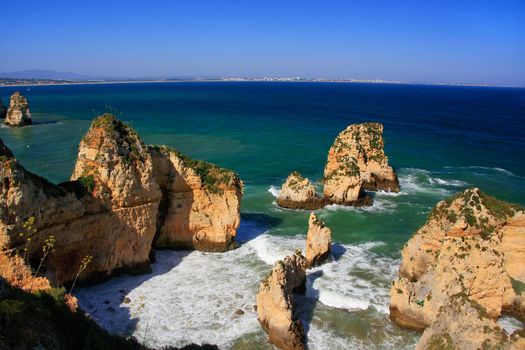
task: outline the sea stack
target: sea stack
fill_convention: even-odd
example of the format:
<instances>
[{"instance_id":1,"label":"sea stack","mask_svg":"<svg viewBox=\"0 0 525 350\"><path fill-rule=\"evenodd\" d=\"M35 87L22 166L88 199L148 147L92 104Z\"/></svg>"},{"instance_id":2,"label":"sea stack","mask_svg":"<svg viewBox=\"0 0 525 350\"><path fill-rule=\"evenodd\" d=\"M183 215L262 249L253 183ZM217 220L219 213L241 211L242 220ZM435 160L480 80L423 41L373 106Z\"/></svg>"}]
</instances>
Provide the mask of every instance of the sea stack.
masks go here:
<instances>
[{"instance_id":1,"label":"sea stack","mask_svg":"<svg viewBox=\"0 0 525 350\"><path fill-rule=\"evenodd\" d=\"M308 268L317 266L324 262L330 256L331 242L331 230L320 220L316 217L315 213L312 212L309 218L309 226L306 243L306 264Z\"/></svg>"},{"instance_id":2,"label":"sea stack","mask_svg":"<svg viewBox=\"0 0 525 350\"><path fill-rule=\"evenodd\" d=\"M258 318L263 328L269 336L269 342L282 349L289 350L300 350L304 349L305 339L304 329L300 321L294 315L295 306L294 308L293 292L303 290L305 282L306 260L299 250L294 254L276 262L271 273L261 282L259 293L257 295L257 308Z\"/></svg>"},{"instance_id":3,"label":"sea stack","mask_svg":"<svg viewBox=\"0 0 525 350\"><path fill-rule=\"evenodd\" d=\"M324 206L324 202L322 198L316 194L315 186L306 178L294 170L287 178L280 191L276 202L281 207L293 209L306 209L311 210L318 209Z\"/></svg>"},{"instance_id":4,"label":"sea stack","mask_svg":"<svg viewBox=\"0 0 525 350\"><path fill-rule=\"evenodd\" d=\"M21 92L15 92L11 95L9 108L8 108L4 123L9 126L14 127L20 127L32 124L31 113L30 115L29 105L26 98L19 93Z\"/></svg>"},{"instance_id":5,"label":"sea stack","mask_svg":"<svg viewBox=\"0 0 525 350\"><path fill-rule=\"evenodd\" d=\"M383 124L371 122L351 125L341 132L335 140L329 151L326 165L324 171L324 190L323 194L326 201L337 204L359 206L372 204L371 198L367 197L364 190L375 191L379 190L396 192L400 190L399 183L396 173L388 164L388 159L384 151Z\"/></svg>"},{"instance_id":6,"label":"sea stack","mask_svg":"<svg viewBox=\"0 0 525 350\"><path fill-rule=\"evenodd\" d=\"M429 216L428 220L412 237L403 249L399 277L391 287L390 318L399 325L408 328L423 330L431 326L431 333L453 326L450 322L452 318L466 326L472 324L473 332L460 339L453 337L440 340L448 344L451 340L454 348L475 348L480 338L474 329L482 329L487 326L487 331L499 333L494 321L504 312L510 313L521 319L525 318L525 248L525 213L522 207L501 201L485 194L476 188L469 189L438 203ZM487 318L492 320L492 325L475 326L461 310L471 307L459 304L466 302L483 311L483 319ZM434 336L427 335L420 340L425 343Z\"/></svg>"},{"instance_id":7,"label":"sea stack","mask_svg":"<svg viewBox=\"0 0 525 350\"><path fill-rule=\"evenodd\" d=\"M5 118L6 116L7 111L7 107L3 104L2 100L0 98L0 118Z\"/></svg>"},{"instance_id":8,"label":"sea stack","mask_svg":"<svg viewBox=\"0 0 525 350\"><path fill-rule=\"evenodd\" d=\"M235 247L235 235L240 219L239 208L243 184L233 172L222 169L202 162L192 160L174 151L170 159L156 148L146 146L133 129L113 116L106 114L95 119L80 144L78 156L71 181L55 185L23 168L14 157L11 151L0 141L0 245L6 249L20 249L26 246L28 229L23 225L31 220L31 241L27 244L29 260L40 260L44 241L53 235L55 252L46 258L46 275L53 285L60 285L74 279L83 258L87 255L92 256L92 261L83 272L79 279L104 278L116 272L144 273L149 270L149 257L153 243L168 234L178 238L181 233L188 240L176 239L161 248L177 248L222 251ZM171 163L177 159L184 159L184 167ZM210 168L203 169L204 163Z\"/></svg>"}]
</instances>

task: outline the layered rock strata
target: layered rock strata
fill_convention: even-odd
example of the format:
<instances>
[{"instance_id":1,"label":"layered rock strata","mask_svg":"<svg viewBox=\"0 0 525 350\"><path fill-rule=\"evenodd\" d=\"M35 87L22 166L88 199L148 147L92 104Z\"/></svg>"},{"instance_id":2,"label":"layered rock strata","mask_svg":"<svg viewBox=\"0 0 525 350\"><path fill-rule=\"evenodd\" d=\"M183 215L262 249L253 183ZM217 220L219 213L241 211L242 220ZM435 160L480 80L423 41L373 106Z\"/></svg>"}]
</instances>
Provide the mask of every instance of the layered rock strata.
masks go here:
<instances>
[{"instance_id":1,"label":"layered rock strata","mask_svg":"<svg viewBox=\"0 0 525 350\"><path fill-rule=\"evenodd\" d=\"M287 178L285 182L282 186L276 201L279 206L292 209L305 209L312 210L322 208L325 204L323 198L317 195L314 185L308 179L303 177L299 172L292 172Z\"/></svg>"},{"instance_id":2,"label":"layered rock strata","mask_svg":"<svg viewBox=\"0 0 525 350\"><path fill-rule=\"evenodd\" d=\"M173 159L156 148L146 146L133 129L110 115L104 115L95 119L80 144L78 157L71 181L55 185L23 168L0 141L1 182L0 187L0 243L9 248L26 246L28 257L37 262L42 256L42 248L46 239L53 236L55 240L54 253L46 257L45 269L47 277L56 285L75 279L83 256L92 255L92 260L79 279L102 277L121 271L136 273L149 271L149 256L155 237L162 248L192 248L215 251L222 251L233 248L235 233L239 223L239 208L243 185L235 174L211 165L232 177L214 177L215 172L201 172L187 159L185 166L172 164ZM31 217L35 224L28 230L24 225Z\"/></svg>"},{"instance_id":3,"label":"layered rock strata","mask_svg":"<svg viewBox=\"0 0 525 350\"><path fill-rule=\"evenodd\" d=\"M300 321L294 316L294 310L293 291L304 289L305 280L306 260L299 251L294 254L276 262L271 272L261 283L259 292L256 297L258 318L263 328L269 336L269 342L282 349L291 350L304 349L305 336L303 327Z\"/></svg>"},{"instance_id":4,"label":"layered rock strata","mask_svg":"<svg viewBox=\"0 0 525 350\"><path fill-rule=\"evenodd\" d=\"M399 183L396 173L388 164L388 159L384 152L383 125L379 123L362 123L349 126L338 135L329 151L326 165L324 171L324 189L323 193L325 200L333 203L345 205L370 205L371 201L366 195L364 190L375 191L379 190L396 192L400 190Z\"/></svg>"},{"instance_id":5,"label":"layered rock strata","mask_svg":"<svg viewBox=\"0 0 525 350\"><path fill-rule=\"evenodd\" d=\"M26 98L22 96L19 92L14 92L11 96L10 100L10 104L8 109L6 115L4 123L9 126L14 127L19 127L32 124L31 114L29 109L29 105Z\"/></svg>"},{"instance_id":6,"label":"layered rock strata","mask_svg":"<svg viewBox=\"0 0 525 350\"><path fill-rule=\"evenodd\" d=\"M307 267L312 267L317 266L324 262L330 256L331 242L331 230L327 227L323 221L319 220L313 212L312 212L309 218L309 227L306 242L306 250L305 254Z\"/></svg>"},{"instance_id":7,"label":"layered rock strata","mask_svg":"<svg viewBox=\"0 0 525 350\"><path fill-rule=\"evenodd\" d=\"M421 330L434 325L439 315L447 306L453 296L460 294L479 305L486 312L486 316L492 319L498 318L502 312L507 312L523 319L525 314L525 277L525 212L521 207L500 201L483 193L478 188L466 190L437 204L429 216L427 221L413 236L405 246L402 253L403 258L399 271L399 279L394 282L391 289L390 318L401 326ZM458 320L462 318L463 314L457 314Z\"/></svg>"},{"instance_id":8,"label":"layered rock strata","mask_svg":"<svg viewBox=\"0 0 525 350\"><path fill-rule=\"evenodd\" d=\"M155 244L157 248L173 249L190 248L205 251L221 252L236 248L235 236L240 222L239 208L242 196L242 183L238 176L233 172L206 162L193 160L184 156L180 152L164 147L149 147L150 152L153 157L155 172L155 178L163 193L163 200L159 211L158 230Z\"/></svg>"}]
</instances>

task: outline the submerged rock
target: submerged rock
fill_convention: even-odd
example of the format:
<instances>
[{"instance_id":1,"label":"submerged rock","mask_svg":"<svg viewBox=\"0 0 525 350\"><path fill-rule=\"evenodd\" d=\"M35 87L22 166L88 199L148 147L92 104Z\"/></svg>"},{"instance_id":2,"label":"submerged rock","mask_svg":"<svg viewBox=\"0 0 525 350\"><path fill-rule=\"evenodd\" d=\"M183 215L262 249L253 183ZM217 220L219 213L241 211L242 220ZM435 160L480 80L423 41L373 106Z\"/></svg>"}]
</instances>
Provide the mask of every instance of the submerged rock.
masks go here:
<instances>
[{"instance_id":1,"label":"submerged rock","mask_svg":"<svg viewBox=\"0 0 525 350\"><path fill-rule=\"evenodd\" d=\"M189 176L169 172L169 168L162 167L170 160L159 161L160 155L152 152L152 148L146 146L134 130L111 115L106 114L95 119L80 144L78 157L71 181L55 185L23 168L17 161L7 147L0 141L0 173L2 177L0 185L0 244L8 248L20 248L27 244L29 259L38 262L42 256L42 248L47 237L54 237L54 252L46 257L46 276L56 285L73 280L79 270L82 259L89 254L93 259L79 277L80 280L90 278L103 278L118 272L142 273L149 271L149 257L155 237L161 238L165 235L192 235L187 242L162 247L173 248L179 247L223 251L234 247L234 239L239 220L239 208L242 185L236 177L222 183L212 183L220 190L216 193L207 193L201 185L193 187L185 182L199 172L188 159L184 169L177 168ZM30 228L24 227L29 219L33 222ZM209 173L204 173L205 180L209 181ZM174 220L180 225L169 225ZM159 180L172 177L171 181Z\"/></svg>"},{"instance_id":2,"label":"submerged rock","mask_svg":"<svg viewBox=\"0 0 525 350\"><path fill-rule=\"evenodd\" d=\"M258 318L263 328L269 334L269 342L284 350L304 349L305 336L303 327L300 321L294 316L294 309L293 292L296 290L304 290L305 280L306 260L299 251L294 254L276 262L271 273L261 282L259 293L257 295L257 308Z\"/></svg>"},{"instance_id":3,"label":"submerged rock","mask_svg":"<svg viewBox=\"0 0 525 350\"><path fill-rule=\"evenodd\" d=\"M32 121L28 103L26 98L21 95L20 92L15 92L11 95L9 108L6 115L4 123L9 126L14 127L19 127L32 124Z\"/></svg>"},{"instance_id":4,"label":"submerged rock","mask_svg":"<svg viewBox=\"0 0 525 350\"><path fill-rule=\"evenodd\" d=\"M312 212L309 218L309 227L306 242L306 263L307 267L313 267L321 264L329 257L331 246L331 230L321 220L317 219L316 215Z\"/></svg>"},{"instance_id":5,"label":"submerged rock","mask_svg":"<svg viewBox=\"0 0 525 350\"><path fill-rule=\"evenodd\" d=\"M331 203L356 206L371 205L371 198L366 196L364 190L376 191L380 190L396 192L400 190L397 176L393 169L388 164L388 159L384 152L383 125L379 123L352 124L338 135L329 151L326 165L324 171L324 198Z\"/></svg>"},{"instance_id":6,"label":"submerged rock","mask_svg":"<svg viewBox=\"0 0 525 350\"><path fill-rule=\"evenodd\" d=\"M391 289L390 318L400 326L416 329L424 329L434 324L438 314L449 303L452 296L461 293L478 304L485 310L488 317L495 319L504 311L523 319L525 314L525 277L525 214L524 209L516 205L500 201L483 193L478 188L466 190L437 204L429 216L427 221L413 236L405 246L402 253L403 258L399 271L399 279L394 282ZM464 316L457 314L458 319Z\"/></svg>"},{"instance_id":7,"label":"submerged rock","mask_svg":"<svg viewBox=\"0 0 525 350\"><path fill-rule=\"evenodd\" d=\"M306 209L311 210L318 209L324 206L324 200L316 194L316 191L314 186L308 179L303 177L299 172L292 172L287 178L282 187L276 202L281 207L293 209Z\"/></svg>"}]
</instances>

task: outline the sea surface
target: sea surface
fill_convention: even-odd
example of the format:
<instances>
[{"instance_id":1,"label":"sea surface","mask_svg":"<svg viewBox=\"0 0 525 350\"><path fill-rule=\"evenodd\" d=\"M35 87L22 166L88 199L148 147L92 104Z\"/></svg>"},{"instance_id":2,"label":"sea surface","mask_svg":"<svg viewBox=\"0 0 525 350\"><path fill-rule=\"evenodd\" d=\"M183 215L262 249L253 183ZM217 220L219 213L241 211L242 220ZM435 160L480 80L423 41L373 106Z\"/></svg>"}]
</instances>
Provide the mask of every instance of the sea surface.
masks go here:
<instances>
[{"instance_id":1,"label":"sea surface","mask_svg":"<svg viewBox=\"0 0 525 350\"><path fill-rule=\"evenodd\" d=\"M152 274L137 276L121 276L99 285L75 290L82 308L110 332L134 337L151 347L180 346L190 343L213 343L224 349L271 349L257 321L254 306L260 280L269 272L274 262L297 249L304 249L309 212L279 209L274 203L279 187L291 171L296 170L314 181L321 179L329 147L339 132L352 123L367 121L383 122L388 159L400 176L401 193L376 193L373 207L359 209L331 206L318 211L318 215L332 229L334 242L332 261L308 272L307 293L298 299L299 313L307 332L309 349L392 349L413 348L420 334L398 328L388 318L389 289L400 262L400 250L416 229L424 223L431 208L440 200L468 187L476 187L501 199L525 205L525 89L410 85L319 83L136 83L121 84L18 87L0 87L0 97L5 105L12 91L19 90L28 98L35 125L20 129L0 128L0 136L26 168L56 183L68 180L73 169L79 142L93 117L108 110L134 127L148 144L167 144L194 158L210 161L238 172L245 183L241 225L238 234L240 249L222 254L181 251L158 251ZM520 326L514 320L504 319L505 328Z\"/></svg>"}]
</instances>

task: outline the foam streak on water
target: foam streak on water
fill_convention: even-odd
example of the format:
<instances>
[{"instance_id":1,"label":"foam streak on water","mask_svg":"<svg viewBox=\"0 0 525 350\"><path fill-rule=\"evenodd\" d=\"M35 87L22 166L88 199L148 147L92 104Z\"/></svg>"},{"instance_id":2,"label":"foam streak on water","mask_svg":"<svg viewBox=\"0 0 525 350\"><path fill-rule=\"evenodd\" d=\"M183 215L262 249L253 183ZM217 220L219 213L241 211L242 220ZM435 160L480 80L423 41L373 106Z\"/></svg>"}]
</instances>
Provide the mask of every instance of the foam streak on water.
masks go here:
<instances>
[{"instance_id":1,"label":"foam streak on water","mask_svg":"<svg viewBox=\"0 0 525 350\"><path fill-rule=\"evenodd\" d=\"M106 329L113 333L135 336L140 342L152 347L181 346L191 343L207 343L216 344L223 348L229 348L231 344L244 335L262 332L253 307L261 279L269 272L274 262L291 254L297 249L304 249L305 243L304 237L281 237L265 233L242 245L239 249L222 254L173 251L157 251L157 263L152 265L154 271L149 275L117 277L103 284L78 290L77 295L81 307ZM393 275L396 264L393 260L376 256L369 250L381 244L376 242L357 245L334 245L332 261L308 272L306 297L316 299L326 306L351 310L372 308L387 313L388 299L388 285ZM323 332L328 332L312 325L311 348L323 348L315 339L324 339ZM237 310L242 310L245 314L237 315ZM125 297L130 299L129 303L123 303Z\"/></svg>"}]
</instances>

